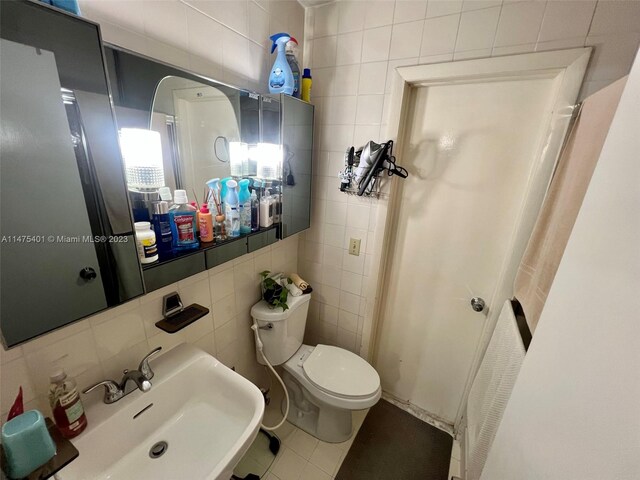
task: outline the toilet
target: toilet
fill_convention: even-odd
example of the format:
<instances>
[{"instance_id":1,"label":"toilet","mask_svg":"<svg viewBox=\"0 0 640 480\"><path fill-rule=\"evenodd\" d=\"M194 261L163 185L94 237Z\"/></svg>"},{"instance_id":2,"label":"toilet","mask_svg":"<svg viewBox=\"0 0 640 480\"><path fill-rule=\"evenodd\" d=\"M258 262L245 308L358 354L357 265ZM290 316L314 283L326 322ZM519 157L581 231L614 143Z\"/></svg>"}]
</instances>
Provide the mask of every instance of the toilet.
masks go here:
<instances>
[{"instance_id":1,"label":"toilet","mask_svg":"<svg viewBox=\"0 0 640 480\"><path fill-rule=\"evenodd\" d=\"M263 300L252 307L251 314L258 327L264 355L273 366L282 365L284 382L290 398L290 406L287 420L320 440L333 443L346 441L352 434L352 411L370 408L381 398L380 377L372 366L356 354L338 347L325 345L310 346L302 344L311 295L307 294L297 297L289 296L287 303L290 309L272 308ZM256 351L258 362L264 364L262 356Z\"/></svg>"}]
</instances>

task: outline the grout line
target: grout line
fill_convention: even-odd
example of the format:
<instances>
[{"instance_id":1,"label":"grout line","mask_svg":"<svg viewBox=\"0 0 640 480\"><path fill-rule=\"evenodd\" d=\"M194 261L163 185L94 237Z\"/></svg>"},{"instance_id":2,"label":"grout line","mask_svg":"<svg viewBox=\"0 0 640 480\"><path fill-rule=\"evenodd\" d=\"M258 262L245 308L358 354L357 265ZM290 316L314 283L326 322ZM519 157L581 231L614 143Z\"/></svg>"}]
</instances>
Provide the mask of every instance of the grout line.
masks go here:
<instances>
[{"instance_id":1,"label":"grout line","mask_svg":"<svg viewBox=\"0 0 640 480\"><path fill-rule=\"evenodd\" d=\"M187 0L179 0L181 3L202 15L212 20L220 25L225 28L241 36L250 42L260 47L264 50L267 50L263 44L252 39L246 35L231 27L225 24L213 17L207 14L201 10L187 2ZM267 12L269 16L269 20L271 21L271 13ZM187 37L188 35L188 23L187 21Z\"/></svg>"}]
</instances>

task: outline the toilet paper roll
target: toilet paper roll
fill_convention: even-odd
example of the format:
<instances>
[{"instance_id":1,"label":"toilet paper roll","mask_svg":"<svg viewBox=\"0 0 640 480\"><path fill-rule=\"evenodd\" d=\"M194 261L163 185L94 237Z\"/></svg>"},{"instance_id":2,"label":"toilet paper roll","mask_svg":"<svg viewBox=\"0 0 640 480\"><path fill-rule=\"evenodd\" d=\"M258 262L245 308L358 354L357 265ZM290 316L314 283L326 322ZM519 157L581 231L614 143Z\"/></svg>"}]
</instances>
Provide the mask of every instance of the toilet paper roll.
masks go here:
<instances>
[{"instance_id":1,"label":"toilet paper roll","mask_svg":"<svg viewBox=\"0 0 640 480\"><path fill-rule=\"evenodd\" d=\"M305 281L296 273L292 273L288 275L291 280L292 280L296 287L302 291L304 291L309 287L309 283Z\"/></svg>"}]
</instances>

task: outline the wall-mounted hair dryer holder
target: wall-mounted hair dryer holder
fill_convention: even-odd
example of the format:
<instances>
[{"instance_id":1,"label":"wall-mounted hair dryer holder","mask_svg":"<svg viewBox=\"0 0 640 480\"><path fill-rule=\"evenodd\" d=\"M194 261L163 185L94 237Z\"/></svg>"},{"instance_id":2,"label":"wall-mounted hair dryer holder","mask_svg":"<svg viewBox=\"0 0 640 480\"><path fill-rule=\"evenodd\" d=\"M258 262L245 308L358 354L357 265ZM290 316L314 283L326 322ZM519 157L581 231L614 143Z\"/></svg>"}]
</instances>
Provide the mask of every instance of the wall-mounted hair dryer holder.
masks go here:
<instances>
[{"instance_id":1,"label":"wall-mounted hair dryer holder","mask_svg":"<svg viewBox=\"0 0 640 480\"><path fill-rule=\"evenodd\" d=\"M389 140L381 145L370 140L366 145L357 151L353 146L348 148L345 154L345 169L340 171L338 175L341 181L340 191L353 195L378 198L382 195L380 187L382 174L386 172L387 176L397 175L402 178L408 178L408 171L400 166L396 165L396 158L392 155L393 141Z\"/></svg>"}]
</instances>

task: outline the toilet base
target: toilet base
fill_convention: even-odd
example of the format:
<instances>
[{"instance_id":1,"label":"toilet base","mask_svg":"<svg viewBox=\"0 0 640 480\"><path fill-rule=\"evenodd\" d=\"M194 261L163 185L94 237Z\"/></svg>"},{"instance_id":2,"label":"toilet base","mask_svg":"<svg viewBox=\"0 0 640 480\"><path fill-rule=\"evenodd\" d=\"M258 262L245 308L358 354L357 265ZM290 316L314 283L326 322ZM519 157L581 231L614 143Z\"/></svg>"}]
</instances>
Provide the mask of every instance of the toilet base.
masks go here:
<instances>
[{"instance_id":1,"label":"toilet base","mask_svg":"<svg viewBox=\"0 0 640 480\"><path fill-rule=\"evenodd\" d=\"M315 437L328 443L340 443L349 439L352 435L352 411L328 405L314 397L288 372L284 370L283 379L289 395L290 401L289 413L286 420ZM284 414L286 400L283 400L282 410Z\"/></svg>"}]
</instances>

